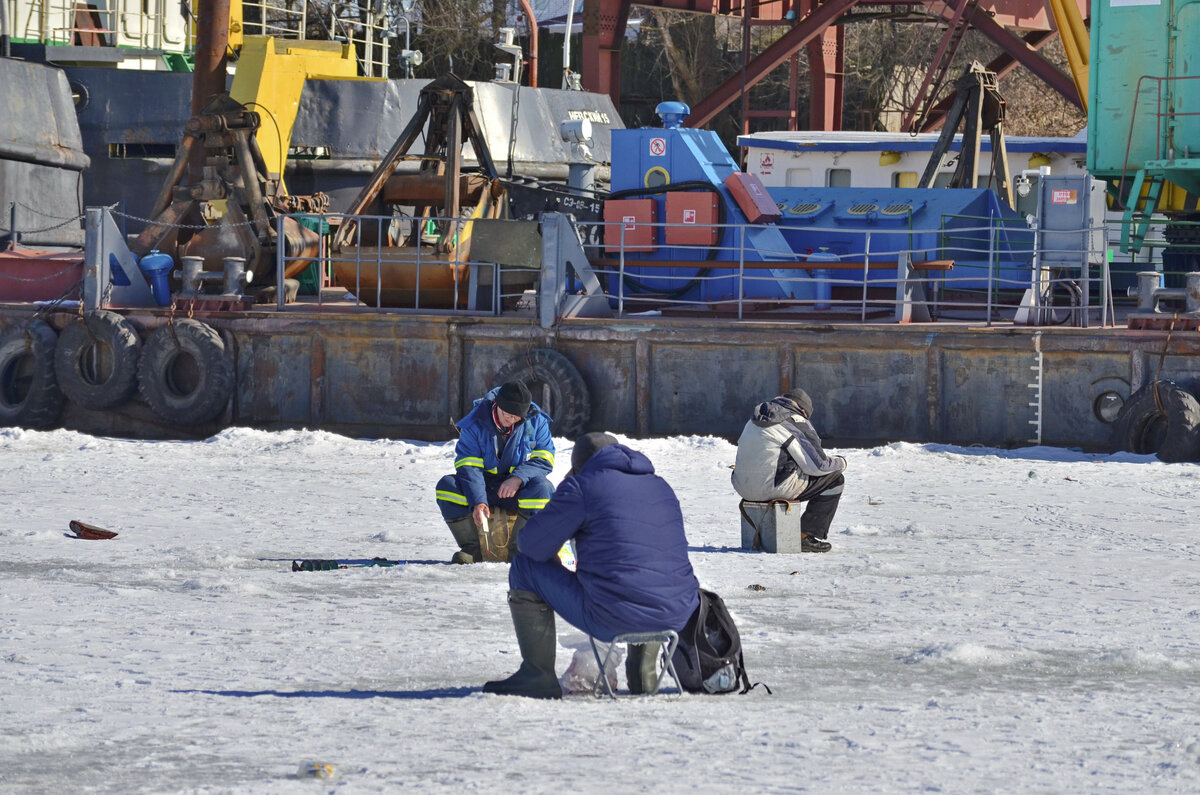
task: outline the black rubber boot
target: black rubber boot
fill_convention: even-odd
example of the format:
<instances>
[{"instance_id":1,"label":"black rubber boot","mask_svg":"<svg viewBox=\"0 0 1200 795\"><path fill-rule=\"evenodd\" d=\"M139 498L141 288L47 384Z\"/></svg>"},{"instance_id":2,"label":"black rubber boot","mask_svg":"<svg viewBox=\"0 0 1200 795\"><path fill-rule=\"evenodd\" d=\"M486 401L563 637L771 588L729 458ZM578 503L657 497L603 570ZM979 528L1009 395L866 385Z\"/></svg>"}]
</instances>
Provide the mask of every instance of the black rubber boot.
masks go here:
<instances>
[{"instance_id":1,"label":"black rubber boot","mask_svg":"<svg viewBox=\"0 0 1200 795\"><path fill-rule=\"evenodd\" d=\"M447 520L447 524L460 550L453 555L451 562L458 564L468 564L480 561L482 557L477 532L472 515L468 515L452 520Z\"/></svg>"},{"instance_id":2,"label":"black rubber boot","mask_svg":"<svg viewBox=\"0 0 1200 795\"><path fill-rule=\"evenodd\" d=\"M555 671L556 644L555 615L548 605L532 592L513 589L508 595L508 601L522 662L517 672L506 679L486 682L483 687L483 692L505 695L513 695L546 699L557 699L563 696Z\"/></svg>"},{"instance_id":3,"label":"black rubber boot","mask_svg":"<svg viewBox=\"0 0 1200 795\"><path fill-rule=\"evenodd\" d=\"M652 693L657 691L659 658L663 644L656 642L644 644L629 644L625 665L630 694Z\"/></svg>"}]
</instances>

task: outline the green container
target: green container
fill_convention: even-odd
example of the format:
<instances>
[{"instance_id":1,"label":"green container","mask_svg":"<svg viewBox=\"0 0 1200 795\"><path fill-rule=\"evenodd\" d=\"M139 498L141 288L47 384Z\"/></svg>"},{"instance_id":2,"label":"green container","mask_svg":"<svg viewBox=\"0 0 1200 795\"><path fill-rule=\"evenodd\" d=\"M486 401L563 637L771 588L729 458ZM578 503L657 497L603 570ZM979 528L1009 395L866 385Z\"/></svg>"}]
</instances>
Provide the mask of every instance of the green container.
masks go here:
<instances>
[{"instance_id":1,"label":"green container","mask_svg":"<svg viewBox=\"0 0 1200 795\"><path fill-rule=\"evenodd\" d=\"M1200 113L1200 3L1195 0L1094 0L1091 9L1088 135L1088 169L1095 177L1112 180L1124 174L1129 178L1146 163L1172 158L1185 160L1200 157L1200 115L1189 116L1181 114ZM1174 117L1165 115L1173 109Z\"/></svg>"},{"instance_id":2,"label":"green container","mask_svg":"<svg viewBox=\"0 0 1200 795\"><path fill-rule=\"evenodd\" d=\"M299 286L299 294L306 295L318 295L321 284L320 262L313 262L298 275ZM297 221L301 226L316 232L321 235L327 235L330 231L330 225L325 218L317 216L300 216Z\"/></svg>"}]
</instances>

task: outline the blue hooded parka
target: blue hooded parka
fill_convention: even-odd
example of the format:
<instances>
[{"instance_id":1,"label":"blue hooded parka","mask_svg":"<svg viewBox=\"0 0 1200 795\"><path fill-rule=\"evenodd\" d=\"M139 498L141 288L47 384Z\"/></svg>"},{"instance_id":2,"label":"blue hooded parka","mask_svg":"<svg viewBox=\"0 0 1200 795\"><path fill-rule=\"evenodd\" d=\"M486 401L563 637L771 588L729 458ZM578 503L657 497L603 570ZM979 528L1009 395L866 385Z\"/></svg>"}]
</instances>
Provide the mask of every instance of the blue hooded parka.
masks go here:
<instances>
[{"instance_id":1,"label":"blue hooded parka","mask_svg":"<svg viewBox=\"0 0 1200 795\"><path fill-rule=\"evenodd\" d=\"M647 456L618 443L597 450L579 472L563 480L546 508L529 519L517 539L520 552L510 572L510 588L534 591L563 617L581 629L605 641L619 633L682 629L698 604L698 583L689 561L683 519L678 499L667 482L656 474ZM558 566L556 555L564 541L575 538L577 569L574 575ZM578 617L559 607L569 602L583 612ZM522 563L522 557L554 566L543 570L538 564Z\"/></svg>"},{"instance_id":2,"label":"blue hooded parka","mask_svg":"<svg viewBox=\"0 0 1200 795\"><path fill-rule=\"evenodd\" d=\"M547 480L542 489L541 482L553 470L555 450L550 429L551 419L533 402L524 419L506 440L498 431L492 418L492 410L500 387L495 387L482 398L476 400L472 409L457 425L460 436L455 448L455 475L438 483L436 496L446 518L467 513L470 506L489 503L489 497L502 481L512 476L520 478L525 486L532 484L537 487L518 495L519 508L530 512L538 510L546 504L552 487Z\"/></svg>"}]
</instances>

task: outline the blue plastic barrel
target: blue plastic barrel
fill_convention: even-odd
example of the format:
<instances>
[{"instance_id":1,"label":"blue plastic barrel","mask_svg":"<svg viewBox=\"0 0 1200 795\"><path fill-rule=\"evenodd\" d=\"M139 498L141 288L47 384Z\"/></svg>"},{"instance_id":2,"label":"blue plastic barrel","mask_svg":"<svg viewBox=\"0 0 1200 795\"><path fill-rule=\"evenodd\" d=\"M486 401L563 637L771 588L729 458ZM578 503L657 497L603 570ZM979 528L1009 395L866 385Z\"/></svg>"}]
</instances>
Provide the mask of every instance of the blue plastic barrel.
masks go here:
<instances>
[{"instance_id":1,"label":"blue plastic barrel","mask_svg":"<svg viewBox=\"0 0 1200 795\"><path fill-rule=\"evenodd\" d=\"M171 302L171 297L168 277L175 264L173 258L169 255L153 249L139 261L139 266L145 276L149 279L152 292L159 306L169 306Z\"/></svg>"}]
</instances>

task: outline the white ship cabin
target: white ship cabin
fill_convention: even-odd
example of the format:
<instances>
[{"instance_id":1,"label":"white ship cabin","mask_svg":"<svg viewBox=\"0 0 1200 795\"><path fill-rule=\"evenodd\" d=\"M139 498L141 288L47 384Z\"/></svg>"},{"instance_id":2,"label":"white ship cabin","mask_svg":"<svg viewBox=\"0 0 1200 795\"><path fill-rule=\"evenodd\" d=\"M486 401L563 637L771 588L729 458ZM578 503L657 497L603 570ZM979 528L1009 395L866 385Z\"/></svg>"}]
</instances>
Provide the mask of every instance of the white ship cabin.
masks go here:
<instances>
[{"instance_id":1,"label":"white ship cabin","mask_svg":"<svg viewBox=\"0 0 1200 795\"><path fill-rule=\"evenodd\" d=\"M8 33L13 44L39 44L55 48L78 48L77 55L82 61L86 56L82 50L110 50L110 57L106 59L98 52L87 60L106 60L118 68L170 68L155 57L159 53L185 53L193 42L192 25L185 13L186 5L176 0L0 0L4 4Z\"/></svg>"},{"instance_id":2,"label":"white ship cabin","mask_svg":"<svg viewBox=\"0 0 1200 795\"><path fill-rule=\"evenodd\" d=\"M45 60L62 65L89 65L141 70L188 71L195 42L196 21L192 4L175 0L1 0L5 33L17 50L22 45L43 45ZM386 77L393 23L390 7L385 4L348 2L335 5L333 18L324 13L318 26L327 38L354 43L361 56L364 74ZM229 46L240 47L245 36L272 36L280 39L303 40L308 39L310 4L284 0L231 0Z\"/></svg>"},{"instance_id":3,"label":"white ship cabin","mask_svg":"<svg viewBox=\"0 0 1200 795\"><path fill-rule=\"evenodd\" d=\"M746 171L758 176L767 187L881 187L916 188L939 136L935 133L914 135L899 133L798 131L794 132L763 132L740 136L737 143L746 150ZM1024 171L1050 167L1050 173L1066 175L1084 173L1086 162L1086 131L1072 138L1050 137L1006 137L1010 173L1014 178ZM956 135L935 180L935 188L947 184L953 173L962 136ZM991 138L983 137L979 159L979 187L991 187Z\"/></svg>"}]
</instances>

